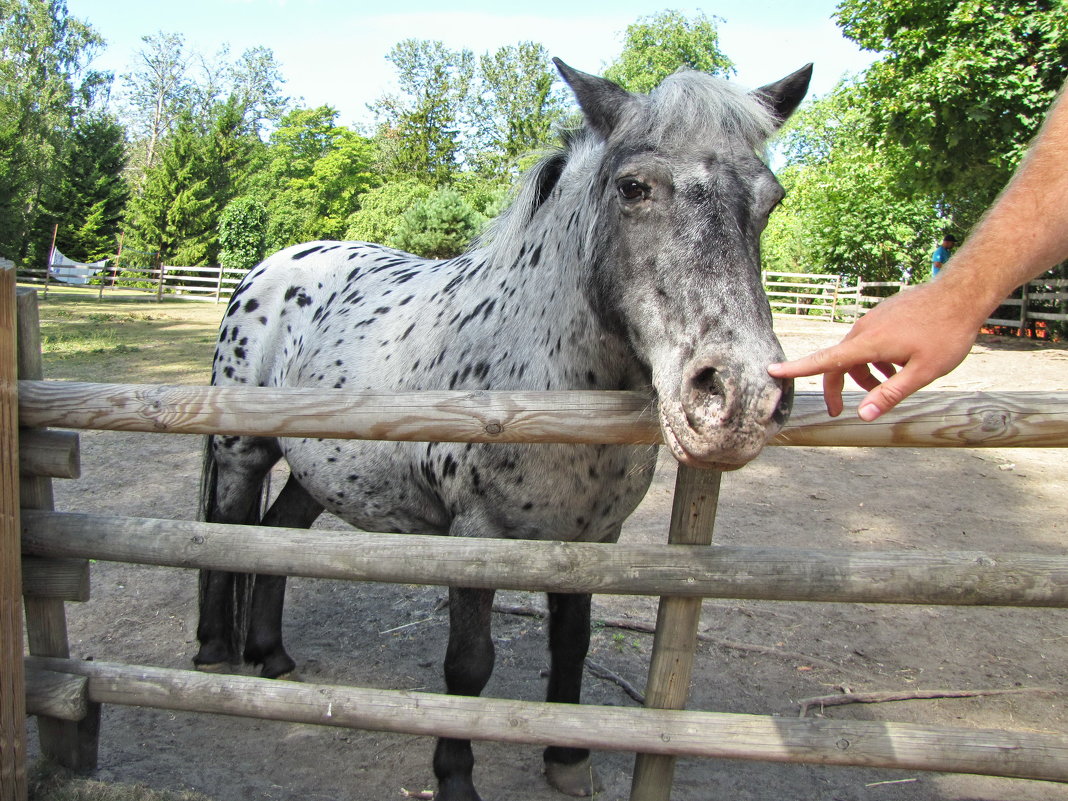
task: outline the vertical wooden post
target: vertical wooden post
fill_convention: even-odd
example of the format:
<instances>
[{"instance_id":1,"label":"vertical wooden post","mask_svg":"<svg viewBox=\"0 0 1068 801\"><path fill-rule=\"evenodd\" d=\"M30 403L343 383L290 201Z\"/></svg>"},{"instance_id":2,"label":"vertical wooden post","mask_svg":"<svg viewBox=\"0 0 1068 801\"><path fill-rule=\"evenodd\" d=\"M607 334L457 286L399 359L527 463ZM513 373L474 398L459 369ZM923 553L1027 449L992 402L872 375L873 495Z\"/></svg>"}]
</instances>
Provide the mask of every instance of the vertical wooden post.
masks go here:
<instances>
[{"instance_id":1,"label":"vertical wooden post","mask_svg":"<svg viewBox=\"0 0 1068 801\"><path fill-rule=\"evenodd\" d=\"M15 310L16 278L13 266L0 268L0 801L24 801L27 797L26 766L25 687L23 660L22 598L17 427L17 395L16 314Z\"/></svg>"},{"instance_id":2,"label":"vertical wooden post","mask_svg":"<svg viewBox=\"0 0 1068 801\"><path fill-rule=\"evenodd\" d=\"M100 708L98 704L90 704L88 714L82 721L74 722L43 716L37 717L41 752L63 766L80 771L88 771L96 768ZM61 599L28 597L24 598L27 641L31 655L70 658L64 604ZM19 291L17 298L18 318L18 375L20 379L37 380L43 379L43 362L41 353L39 317L36 292L32 290ZM21 508L54 510L51 479L24 475L21 482Z\"/></svg>"},{"instance_id":3,"label":"vertical wooden post","mask_svg":"<svg viewBox=\"0 0 1068 801\"><path fill-rule=\"evenodd\" d=\"M58 233L58 222L54 227L45 273L43 294L46 299L47 295L55 251L55 246Z\"/></svg>"},{"instance_id":4,"label":"vertical wooden post","mask_svg":"<svg viewBox=\"0 0 1068 801\"><path fill-rule=\"evenodd\" d=\"M164 267L159 252L157 252L156 259L158 270L158 279L156 297L157 302L160 302L162 298L164 281Z\"/></svg>"},{"instance_id":5,"label":"vertical wooden post","mask_svg":"<svg viewBox=\"0 0 1068 801\"><path fill-rule=\"evenodd\" d=\"M224 270L222 265L220 264L218 268L219 271L215 296L215 302L216 304L220 303L223 284L223 280Z\"/></svg>"},{"instance_id":6,"label":"vertical wooden post","mask_svg":"<svg viewBox=\"0 0 1068 801\"><path fill-rule=\"evenodd\" d=\"M702 602L700 598L661 597L646 690L646 707L666 709L684 709L686 704L696 651L698 627ZM715 470L697 470L679 464L677 471L669 536L669 544L710 545L712 538L722 473ZM676 757L657 755L639 754L636 758L630 800L635 801L667 801L670 797Z\"/></svg>"}]
</instances>

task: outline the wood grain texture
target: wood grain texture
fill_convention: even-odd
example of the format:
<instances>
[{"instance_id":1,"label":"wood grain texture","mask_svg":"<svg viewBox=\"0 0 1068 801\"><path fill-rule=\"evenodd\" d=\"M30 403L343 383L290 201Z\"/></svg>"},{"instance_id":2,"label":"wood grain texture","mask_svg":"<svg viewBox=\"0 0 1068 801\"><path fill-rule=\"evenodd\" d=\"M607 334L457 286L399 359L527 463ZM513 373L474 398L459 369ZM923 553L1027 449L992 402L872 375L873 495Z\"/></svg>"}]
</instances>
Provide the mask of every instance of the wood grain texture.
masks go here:
<instances>
[{"instance_id":1,"label":"wood grain texture","mask_svg":"<svg viewBox=\"0 0 1068 801\"><path fill-rule=\"evenodd\" d=\"M23 646L23 609L19 530L20 489L17 428L16 282L14 268L9 264L0 268L0 801L25 801L28 792L26 769L25 683L22 666Z\"/></svg>"},{"instance_id":2,"label":"wood grain texture","mask_svg":"<svg viewBox=\"0 0 1068 801\"><path fill-rule=\"evenodd\" d=\"M739 714L544 703L323 685L161 668L31 657L26 660L28 670L49 670L87 677L89 701L413 734L686 756L959 772L1068 782L1068 736L1031 732L959 728L847 720L788 718Z\"/></svg>"},{"instance_id":3,"label":"wood grain texture","mask_svg":"<svg viewBox=\"0 0 1068 801\"><path fill-rule=\"evenodd\" d=\"M288 388L202 387L23 381L19 387L20 421L25 426L182 433L216 433L418 441L551 442L625 444L661 442L659 427L648 396L632 392L462 392L380 393ZM877 421L867 424L852 416L828 418L820 393L808 392L798 394L789 424L772 444L806 446L915 447L1068 447L1068 393L1034 392L990 393L919 392ZM846 393L846 408L854 408L862 394Z\"/></svg>"},{"instance_id":4,"label":"wood grain texture","mask_svg":"<svg viewBox=\"0 0 1068 801\"><path fill-rule=\"evenodd\" d=\"M974 551L855 551L756 547L570 543L551 541L484 539L277 528L24 510L22 517L23 552L37 556L74 557L188 568L207 568L325 578L542 591L804 601L1068 607L1068 557Z\"/></svg>"},{"instance_id":5,"label":"wood grain texture","mask_svg":"<svg viewBox=\"0 0 1068 801\"><path fill-rule=\"evenodd\" d=\"M664 596L659 599L657 619L645 694L646 708L682 709L686 707L695 659L702 598ZM680 546L709 546L712 540L722 475L720 471L702 471L679 465L677 469L667 551ZM675 755L640 753L636 755L630 801L669 801L676 761Z\"/></svg>"}]
</instances>

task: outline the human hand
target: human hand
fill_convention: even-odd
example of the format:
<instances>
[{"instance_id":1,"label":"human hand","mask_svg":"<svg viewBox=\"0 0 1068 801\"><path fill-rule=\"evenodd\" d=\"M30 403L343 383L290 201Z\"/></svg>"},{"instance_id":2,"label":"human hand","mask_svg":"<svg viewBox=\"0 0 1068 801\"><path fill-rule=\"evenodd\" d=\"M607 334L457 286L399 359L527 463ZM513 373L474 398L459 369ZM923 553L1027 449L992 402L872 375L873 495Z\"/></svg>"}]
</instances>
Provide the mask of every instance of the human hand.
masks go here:
<instances>
[{"instance_id":1,"label":"human hand","mask_svg":"<svg viewBox=\"0 0 1068 801\"><path fill-rule=\"evenodd\" d=\"M953 291L949 283L940 278L934 282L905 290L885 300L857 321L840 343L796 360L770 365L769 373L778 379L823 374L823 394L828 413L837 417L843 410L842 391L847 374L868 393L858 407L858 414L864 421L873 421L914 392L957 367L969 352L987 314L964 294ZM882 375L882 380L874 374L872 368Z\"/></svg>"}]
</instances>

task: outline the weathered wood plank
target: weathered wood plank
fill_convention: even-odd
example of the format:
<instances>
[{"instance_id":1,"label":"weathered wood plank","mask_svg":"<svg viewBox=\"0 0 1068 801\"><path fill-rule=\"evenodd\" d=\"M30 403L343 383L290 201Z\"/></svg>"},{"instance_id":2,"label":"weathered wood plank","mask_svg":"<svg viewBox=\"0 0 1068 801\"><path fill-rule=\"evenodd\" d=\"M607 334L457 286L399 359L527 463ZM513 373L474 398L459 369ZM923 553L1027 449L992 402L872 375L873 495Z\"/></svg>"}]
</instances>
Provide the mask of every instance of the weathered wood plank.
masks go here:
<instances>
[{"instance_id":1,"label":"weathered wood plank","mask_svg":"<svg viewBox=\"0 0 1068 801\"><path fill-rule=\"evenodd\" d=\"M19 387L20 419L22 425L155 432L266 435L419 441L536 442L632 444L661 442L661 434L648 396L631 392L448 392L392 393L329 391L296 388L202 387L23 381ZM1032 392L994 393L918 392L877 421L867 424L850 415L834 419L827 417L820 393L798 394L789 426L772 442L779 445L893 447L1068 447L1068 393ZM854 407L863 394L846 393L846 408Z\"/></svg>"},{"instance_id":2,"label":"weathered wood plank","mask_svg":"<svg viewBox=\"0 0 1068 801\"><path fill-rule=\"evenodd\" d=\"M72 721L81 721L88 713L88 679L83 676L77 676L67 672L59 672L43 669L27 668L26 673L26 713L30 715L42 715L61 720Z\"/></svg>"},{"instance_id":3,"label":"weathered wood plank","mask_svg":"<svg viewBox=\"0 0 1068 801\"><path fill-rule=\"evenodd\" d=\"M667 596L660 599L645 696L647 708L684 710L688 698L695 657L702 602L701 598ZM712 540L722 474L718 471L700 471L678 465L669 532L669 548L675 546L708 546ZM631 801L666 801L670 798L675 766L675 756L663 754L640 753L636 756L632 782Z\"/></svg>"},{"instance_id":4,"label":"weathered wood plank","mask_svg":"<svg viewBox=\"0 0 1068 801\"><path fill-rule=\"evenodd\" d=\"M689 756L958 772L1068 782L1068 735L856 721L527 702L333 686L158 668L30 657L27 666L89 677L89 701L423 735Z\"/></svg>"},{"instance_id":5,"label":"weathered wood plank","mask_svg":"<svg viewBox=\"0 0 1068 801\"><path fill-rule=\"evenodd\" d=\"M19 535L20 482L18 464L17 420L16 283L14 266L9 262L0 267L0 801L24 801L27 797L25 705L25 683L22 660L23 650L23 626L22 585Z\"/></svg>"},{"instance_id":6,"label":"weathered wood plank","mask_svg":"<svg viewBox=\"0 0 1068 801\"><path fill-rule=\"evenodd\" d=\"M92 704L85 717L76 722L44 715L38 716L38 735L42 752L59 764L73 770L90 770L96 767L100 708ZM26 620L26 638L32 655L66 658L70 655L64 604L61 598L28 596L24 601ZM36 291L20 291L17 296L18 326L18 373L21 380L41 380L43 372L38 303ZM49 511L54 508L51 478L43 476L22 476L20 498L23 514L32 509Z\"/></svg>"},{"instance_id":7,"label":"weathered wood plank","mask_svg":"<svg viewBox=\"0 0 1068 801\"><path fill-rule=\"evenodd\" d=\"M89 557L120 562L342 579L546 591L839 602L1068 607L1068 557L972 551L856 551L715 546L568 543L551 541L480 539L260 527L96 515L25 511L22 522L24 552L44 556Z\"/></svg>"},{"instance_id":8,"label":"weathered wood plank","mask_svg":"<svg viewBox=\"0 0 1068 801\"><path fill-rule=\"evenodd\" d=\"M66 559L44 558L24 555L22 565L22 580L24 596L32 598L79 602L88 601L90 596L90 577L88 560L83 558Z\"/></svg>"},{"instance_id":9,"label":"weathered wood plank","mask_svg":"<svg viewBox=\"0 0 1068 801\"><path fill-rule=\"evenodd\" d=\"M76 432L22 428L19 432L19 468L22 475L55 478L80 478L80 459L79 436Z\"/></svg>"}]
</instances>

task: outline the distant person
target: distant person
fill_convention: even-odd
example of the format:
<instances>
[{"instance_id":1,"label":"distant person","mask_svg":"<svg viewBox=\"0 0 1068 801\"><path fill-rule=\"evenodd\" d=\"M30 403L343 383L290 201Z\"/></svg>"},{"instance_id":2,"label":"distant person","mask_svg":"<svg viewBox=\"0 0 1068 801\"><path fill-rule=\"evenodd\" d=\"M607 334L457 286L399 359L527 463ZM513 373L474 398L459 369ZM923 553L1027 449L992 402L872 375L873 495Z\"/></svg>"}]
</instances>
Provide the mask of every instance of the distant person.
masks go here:
<instances>
[{"instance_id":1,"label":"distant person","mask_svg":"<svg viewBox=\"0 0 1068 801\"><path fill-rule=\"evenodd\" d=\"M932 257L932 278L937 277L948 261L952 251L956 246L958 241L955 236L948 234L944 236L941 244L935 250Z\"/></svg>"},{"instance_id":2,"label":"distant person","mask_svg":"<svg viewBox=\"0 0 1068 801\"><path fill-rule=\"evenodd\" d=\"M967 356L985 320L1015 288L1068 258L1068 101L1063 87L1019 168L938 280L909 288L887 299L857 321L840 343L793 361L768 366L771 376L786 378L823 374L824 397L829 415L836 416L843 410L842 391L846 374L868 393L857 408L860 419L873 421L912 393L954 369ZM885 378L881 381L871 371L872 366Z\"/></svg>"}]
</instances>

